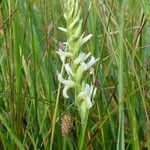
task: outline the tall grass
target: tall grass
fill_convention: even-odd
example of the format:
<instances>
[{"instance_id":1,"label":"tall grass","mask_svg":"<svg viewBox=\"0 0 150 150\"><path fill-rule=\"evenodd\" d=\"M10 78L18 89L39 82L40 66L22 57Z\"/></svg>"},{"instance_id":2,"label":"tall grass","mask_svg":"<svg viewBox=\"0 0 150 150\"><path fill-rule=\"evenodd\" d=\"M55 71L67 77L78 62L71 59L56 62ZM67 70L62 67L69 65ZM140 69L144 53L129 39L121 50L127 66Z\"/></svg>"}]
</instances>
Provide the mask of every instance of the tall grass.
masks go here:
<instances>
[{"instance_id":1,"label":"tall grass","mask_svg":"<svg viewBox=\"0 0 150 150\"><path fill-rule=\"evenodd\" d=\"M141 0L137 1L133 0L106 0L102 1L96 0L80 0L83 20L83 32L93 34L93 37L81 48L87 52L91 52L96 58L100 58L98 65L95 65L95 77L85 76L86 81L95 83L97 90L94 106L90 109L86 125L87 126L83 126L74 101L74 91L69 92L71 98L67 100L62 97L62 85L58 84L56 70L61 70L61 62L56 52L59 47L63 47L62 42L66 41L67 37L64 33L57 29L59 26L66 27L66 23L63 16L64 12L64 4L62 0L57 1L49 0L24 0L20 1L16 0L1 0L0 3L0 149L8 149L12 150L19 149L99 149L105 150L114 149L120 150L125 149L141 150L139 149L150 149L150 122L149 118L150 106L150 42L149 38L150 32L149 22L150 14L150 5L149 0ZM61 130L68 127L65 123L61 124L65 114L70 117L73 123L73 128L69 128L69 133L64 135Z\"/></svg>"}]
</instances>

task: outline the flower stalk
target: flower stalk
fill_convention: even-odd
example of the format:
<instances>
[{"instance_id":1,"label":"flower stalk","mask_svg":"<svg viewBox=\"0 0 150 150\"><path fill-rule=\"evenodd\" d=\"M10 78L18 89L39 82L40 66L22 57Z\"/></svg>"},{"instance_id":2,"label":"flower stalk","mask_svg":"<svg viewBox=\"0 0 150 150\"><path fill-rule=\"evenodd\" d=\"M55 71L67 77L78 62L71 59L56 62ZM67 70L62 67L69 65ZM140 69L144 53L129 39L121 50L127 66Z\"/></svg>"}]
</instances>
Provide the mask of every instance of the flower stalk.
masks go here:
<instances>
[{"instance_id":1,"label":"flower stalk","mask_svg":"<svg viewBox=\"0 0 150 150\"><path fill-rule=\"evenodd\" d=\"M62 77L64 76L62 74L57 72L58 79L60 83L62 83L64 87L62 93L64 98L67 99L69 98L69 91L70 89L74 89L76 94L75 101L75 103L78 109L81 119L82 125L86 122L87 115L88 110L94 105L94 99L96 92L96 88L91 84L93 83L87 84L86 82L83 78L83 75L93 74L94 72L93 66L96 64L99 59L100 58L96 59L89 53L82 52L80 48L82 47L82 45L86 43L92 36L91 34L84 36L84 33L82 33L82 24L83 20L81 17L81 9L79 5L79 1L77 0L65 0L65 11L64 16L67 23L67 28L59 27L59 29L67 34L67 40L66 44L68 48L67 47L67 51L64 51L60 49L56 52L59 55L60 59L64 65L64 68L66 73L66 77Z\"/></svg>"}]
</instances>

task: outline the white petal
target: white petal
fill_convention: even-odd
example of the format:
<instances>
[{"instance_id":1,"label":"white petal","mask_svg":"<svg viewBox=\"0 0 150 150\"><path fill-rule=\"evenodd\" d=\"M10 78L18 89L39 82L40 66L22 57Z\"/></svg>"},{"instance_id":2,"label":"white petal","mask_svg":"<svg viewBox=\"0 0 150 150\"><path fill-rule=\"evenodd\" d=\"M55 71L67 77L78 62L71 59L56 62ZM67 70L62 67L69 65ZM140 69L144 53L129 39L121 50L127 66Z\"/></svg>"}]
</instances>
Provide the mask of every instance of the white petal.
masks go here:
<instances>
[{"instance_id":1,"label":"white petal","mask_svg":"<svg viewBox=\"0 0 150 150\"><path fill-rule=\"evenodd\" d=\"M58 27L58 29L64 32L67 32L67 29L62 27Z\"/></svg>"},{"instance_id":2,"label":"white petal","mask_svg":"<svg viewBox=\"0 0 150 150\"><path fill-rule=\"evenodd\" d=\"M84 53L80 53L78 57L74 60L74 64L77 65L85 61L90 55L90 53L87 54L87 55Z\"/></svg>"},{"instance_id":3,"label":"white petal","mask_svg":"<svg viewBox=\"0 0 150 150\"><path fill-rule=\"evenodd\" d=\"M94 101L93 100L95 96L96 92L96 88L93 87L93 85L89 86L90 85L86 84L82 92L79 93L78 98L84 100L85 100L87 108L89 109L94 105Z\"/></svg>"},{"instance_id":4,"label":"white petal","mask_svg":"<svg viewBox=\"0 0 150 150\"><path fill-rule=\"evenodd\" d=\"M65 63L65 67L64 65L66 71L68 74L69 75L75 76L74 75L70 66L68 62L66 65Z\"/></svg>"},{"instance_id":5,"label":"white petal","mask_svg":"<svg viewBox=\"0 0 150 150\"><path fill-rule=\"evenodd\" d=\"M86 91L83 91L79 93L78 98L83 99L84 99L85 95L86 97L87 95Z\"/></svg>"},{"instance_id":6,"label":"white petal","mask_svg":"<svg viewBox=\"0 0 150 150\"><path fill-rule=\"evenodd\" d=\"M89 68L95 64L99 59L100 58L96 59L92 56L90 61L87 63L87 67Z\"/></svg>"},{"instance_id":7,"label":"white petal","mask_svg":"<svg viewBox=\"0 0 150 150\"><path fill-rule=\"evenodd\" d=\"M64 86L63 93L63 97L67 99L68 98L70 97L68 95L67 92L70 87L68 86Z\"/></svg>"},{"instance_id":8,"label":"white petal","mask_svg":"<svg viewBox=\"0 0 150 150\"><path fill-rule=\"evenodd\" d=\"M67 42L63 42L61 43L65 45L66 46L70 44Z\"/></svg>"},{"instance_id":9,"label":"white petal","mask_svg":"<svg viewBox=\"0 0 150 150\"><path fill-rule=\"evenodd\" d=\"M64 51L60 49L57 51L56 52L60 57L60 58L63 63L66 57L71 57L72 55L72 53L68 52L64 52Z\"/></svg>"},{"instance_id":10,"label":"white petal","mask_svg":"<svg viewBox=\"0 0 150 150\"><path fill-rule=\"evenodd\" d=\"M94 70L93 67L90 67L90 75L94 74Z\"/></svg>"},{"instance_id":11,"label":"white petal","mask_svg":"<svg viewBox=\"0 0 150 150\"><path fill-rule=\"evenodd\" d=\"M90 90L89 95L92 95L93 89L94 88L92 84L90 87Z\"/></svg>"},{"instance_id":12,"label":"white petal","mask_svg":"<svg viewBox=\"0 0 150 150\"><path fill-rule=\"evenodd\" d=\"M90 92L90 86L87 84L86 84L83 90L82 89L82 93L81 91L78 96L80 99L84 99Z\"/></svg>"},{"instance_id":13,"label":"white petal","mask_svg":"<svg viewBox=\"0 0 150 150\"><path fill-rule=\"evenodd\" d=\"M69 89L74 86L75 86L75 82L70 79L70 76L68 80L64 79L60 73L57 73L58 78L59 82L62 82L60 83L64 84L63 94L64 98L69 98L69 96L67 94L68 89Z\"/></svg>"},{"instance_id":14,"label":"white petal","mask_svg":"<svg viewBox=\"0 0 150 150\"><path fill-rule=\"evenodd\" d=\"M84 62L82 62L80 66L81 68L81 70L86 71L87 69L87 64Z\"/></svg>"},{"instance_id":15,"label":"white petal","mask_svg":"<svg viewBox=\"0 0 150 150\"><path fill-rule=\"evenodd\" d=\"M73 87L75 84L75 82L70 79L67 80L63 78L61 74L59 73L57 73L58 78L59 82L60 82L65 85L71 87Z\"/></svg>"},{"instance_id":16,"label":"white petal","mask_svg":"<svg viewBox=\"0 0 150 150\"><path fill-rule=\"evenodd\" d=\"M87 64L83 62L82 64L81 62L81 67L83 71L85 71L91 68L99 59L100 58L96 59L92 56L91 59Z\"/></svg>"},{"instance_id":17,"label":"white petal","mask_svg":"<svg viewBox=\"0 0 150 150\"><path fill-rule=\"evenodd\" d=\"M64 13L64 18L67 19L66 13L65 15Z\"/></svg>"},{"instance_id":18,"label":"white petal","mask_svg":"<svg viewBox=\"0 0 150 150\"><path fill-rule=\"evenodd\" d=\"M93 92L93 94L92 98L94 99L94 98L96 94L97 88L95 88Z\"/></svg>"},{"instance_id":19,"label":"white petal","mask_svg":"<svg viewBox=\"0 0 150 150\"><path fill-rule=\"evenodd\" d=\"M90 88L89 84L86 84L85 89L86 93L89 94L91 89L90 90L91 86Z\"/></svg>"},{"instance_id":20,"label":"white petal","mask_svg":"<svg viewBox=\"0 0 150 150\"><path fill-rule=\"evenodd\" d=\"M66 84L64 87L63 92L64 99L65 97L66 99L70 97L68 96L67 91L76 84L72 81L71 80L70 84ZM68 81L69 81L69 80L68 79Z\"/></svg>"},{"instance_id":21,"label":"white petal","mask_svg":"<svg viewBox=\"0 0 150 150\"><path fill-rule=\"evenodd\" d=\"M91 100L91 99L88 98L84 101L86 101L87 108L90 109L93 105L94 104Z\"/></svg>"}]
</instances>

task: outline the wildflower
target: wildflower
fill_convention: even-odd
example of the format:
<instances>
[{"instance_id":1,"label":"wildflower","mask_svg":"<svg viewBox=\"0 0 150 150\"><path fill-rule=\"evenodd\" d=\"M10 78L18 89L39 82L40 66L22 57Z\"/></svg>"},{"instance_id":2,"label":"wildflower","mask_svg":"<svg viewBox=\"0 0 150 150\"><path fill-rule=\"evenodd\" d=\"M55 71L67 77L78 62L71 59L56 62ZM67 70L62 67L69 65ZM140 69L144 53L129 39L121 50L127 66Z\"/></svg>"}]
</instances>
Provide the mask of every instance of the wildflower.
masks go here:
<instances>
[{"instance_id":1,"label":"wildflower","mask_svg":"<svg viewBox=\"0 0 150 150\"><path fill-rule=\"evenodd\" d=\"M77 65L85 61L90 55L90 53L87 54L87 55L84 53L80 53L78 57L74 60L74 64Z\"/></svg>"},{"instance_id":2,"label":"wildflower","mask_svg":"<svg viewBox=\"0 0 150 150\"><path fill-rule=\"evenodd\" d=\"M64 79L60 73L57 73L58 79L60 83L64 84L63 95L65 99L66 97L66 99L70 97L68 95L67 92L71 87L75 86L75 82L73 81L69 78L68 80Z\"/></svg>"},{"instance_id":3,"label":"wildflower","mask_svg":"<svg viewBox=\"0 0 150 150\"><path fill-rule=\"evenodd\" d=\"M91 68L99 59L100 58L96 59L92 56L89 62L88 63L82 62L80 66L81 68L81 70L85 71Z\"/></svg>"}]
</instances>

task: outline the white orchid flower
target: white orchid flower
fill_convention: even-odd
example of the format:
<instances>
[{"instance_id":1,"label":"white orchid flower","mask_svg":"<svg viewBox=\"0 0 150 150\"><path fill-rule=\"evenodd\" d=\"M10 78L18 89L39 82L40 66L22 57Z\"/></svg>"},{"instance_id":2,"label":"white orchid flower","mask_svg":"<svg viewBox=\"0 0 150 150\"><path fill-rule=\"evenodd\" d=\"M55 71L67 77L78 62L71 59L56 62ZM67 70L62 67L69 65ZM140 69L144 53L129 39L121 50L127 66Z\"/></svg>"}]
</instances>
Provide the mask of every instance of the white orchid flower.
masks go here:
<instances>
[{"instance_id":1,"label":"white orchid flower","mask_svg":"<svg viewBox=\"0 0 150 150\"><path fill-rule=\"evenodd\" d=\"M70 97L67 95L68 88L69 89L74 86L75 86L75 82L70 79L70 78L67 80L63 78L61 73L57 73L58 79L60 83L64 84L63 95L65 99L66 97L66 99Z\"/></svg>"},{"instance_id":2,"label":"white orchid flower","mask_svg":"<svg viewBox=\"0 0 150 150\"><path fill-rule=\"evenodd\" d=\"M88 63L82 62L80 66L81 68L81 70L85 71L89 69L91 69L91 68L99 59L100 58L96 59L92 56L89 62Z\"/></svg>"},{"instance_id":3,"label":"white orchid flower","mask_svg":"<svg viewBox=\"0 0 150 150\"><path fill-rule=\"evenodd\" d=\"M89 109L94 105L94 101L93 100L95 96L96 92L97 89L92 86L94 85L88 86L90 85L86 84L82 92L79 93L78 98L82 100L85 100L87 108Z\"/></svg>"},{"instance_id":4,"label":"white orchid flower","mask_svg":"<svg viewBox=\"0 0 150 150\"><path fill-rule=\"evenodd\" d=\"M69 63L68 63L64 65L65 69L69 76L70 75L74 76L74 75L71 68Z\"/></svg>"},{"instance_id":5,"label":"white orchid flower","mask_svg":"<svg viewBox=\"0 0 150 150\"><path fill-rule=\"evenodd\" d=\"M74 60L74 64L77 65L85 61L90 55L90 53L87 54L87 55L84 53L80 53L78 57Z\"/></svg>"},{"instance_id":6,"label":"white orchid flower","mask_svg":"<svg viewBox=\"0 0 150 150\"><path fill-rule=\"evenodd\" d=\"M72 53L70 52L66 52L60 49L57 51L56 52L60 57L60 58L63 63L66 57L71 57L72 55Z\"/></svg>"}]
</instances>

